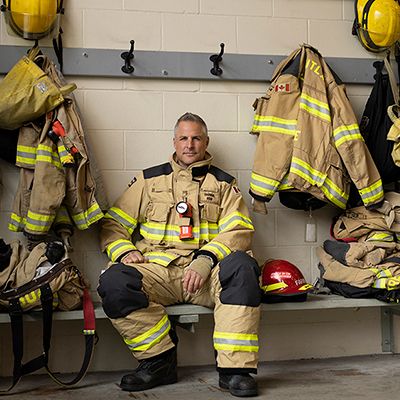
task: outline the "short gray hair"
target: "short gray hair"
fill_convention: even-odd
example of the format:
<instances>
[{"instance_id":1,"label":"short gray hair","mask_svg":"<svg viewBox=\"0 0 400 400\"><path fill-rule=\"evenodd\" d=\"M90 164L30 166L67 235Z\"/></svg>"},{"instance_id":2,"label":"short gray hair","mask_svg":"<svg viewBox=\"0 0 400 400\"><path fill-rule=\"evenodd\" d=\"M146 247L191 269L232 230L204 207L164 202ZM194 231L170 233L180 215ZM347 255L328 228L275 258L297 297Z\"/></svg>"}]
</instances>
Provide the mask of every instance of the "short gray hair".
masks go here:
<instances>
[{"instance_id":1,"label":"short gray hair","mask_svg":"<svg viewBox=\"0 0 400 400\"><path fill-rule=\"evenodd\" d=\"M208 130L207 126L205 122L199 115L188 112L187 112L178 118L174 128L174 133L176 134L177 129L180 122L188 121L192 122L197 123L200 125L205 136L208 136Z\"/></svg>"}]
</instances>

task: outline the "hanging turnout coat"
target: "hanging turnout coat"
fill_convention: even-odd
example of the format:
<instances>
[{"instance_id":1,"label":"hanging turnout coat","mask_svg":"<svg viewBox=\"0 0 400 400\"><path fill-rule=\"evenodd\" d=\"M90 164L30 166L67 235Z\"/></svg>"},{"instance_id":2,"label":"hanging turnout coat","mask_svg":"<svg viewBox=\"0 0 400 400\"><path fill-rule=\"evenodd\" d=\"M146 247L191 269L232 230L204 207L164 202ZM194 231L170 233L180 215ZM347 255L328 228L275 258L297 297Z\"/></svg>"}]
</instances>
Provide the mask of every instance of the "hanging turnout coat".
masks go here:
<instances>
[{"instance_id":1,"label":"hanging turnout coat","mask_svg":"<svg viewBox=\"0 0 400 400\"><path fill-rule=\"evenodd\" d=\"M250 193L256 200L268 202L278 190L296 189L333 204L344 210L349 196L350 179L354 182L366 207L382 202L384 194L379 173L360 133L356 118L346 95L344 86L317 51L306 44L295 51L277 67L266 95L255 102L256 110L252 132L259 134L250 184Z\"/></svg>"}]
</instances>

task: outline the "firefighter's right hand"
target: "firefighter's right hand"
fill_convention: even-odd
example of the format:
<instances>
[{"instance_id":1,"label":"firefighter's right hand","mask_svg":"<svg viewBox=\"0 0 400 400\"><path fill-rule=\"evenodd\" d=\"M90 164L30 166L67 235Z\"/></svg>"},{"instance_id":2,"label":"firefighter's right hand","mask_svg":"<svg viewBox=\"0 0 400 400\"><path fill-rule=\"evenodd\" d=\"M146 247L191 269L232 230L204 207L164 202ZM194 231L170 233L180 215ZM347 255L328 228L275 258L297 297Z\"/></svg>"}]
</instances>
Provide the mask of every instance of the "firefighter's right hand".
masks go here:
<instances>
[{"instance_id":1,"label":"firefighter's right hand","mask_svg":"<svg viewBox=\"0 0 400 400\"><path fill-rule=\"evenodd\" d=\"M134 250L128 253L121 259L121 263L125 263L123 264L130 263L144 263L148 262L148 259L145 257L143 255L140 251Z\"/></svg>"},{"instance_id":2,"label":"firefighter's right hand","mask_svg":"<svg viewBox=\"0 0 400 400\"><path fill-rule=\"evenodd\" d=\"M200 255L200 256L193 260L185 270L182 281L183 281L183 288L185 292L194 293L202 287L210 274L213 264L213 260L209 257Z\"/></svg>"}]
</instances>

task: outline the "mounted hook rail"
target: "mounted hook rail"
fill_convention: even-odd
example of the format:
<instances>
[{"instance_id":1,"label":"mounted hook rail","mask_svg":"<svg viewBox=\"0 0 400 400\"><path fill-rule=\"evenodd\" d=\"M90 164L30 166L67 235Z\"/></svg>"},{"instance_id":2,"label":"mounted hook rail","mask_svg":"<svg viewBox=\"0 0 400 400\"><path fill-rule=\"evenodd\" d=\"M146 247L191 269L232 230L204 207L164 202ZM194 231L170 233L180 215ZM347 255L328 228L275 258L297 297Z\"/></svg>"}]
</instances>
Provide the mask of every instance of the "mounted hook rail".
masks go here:
<instances>
[{"instance_id":1,"label":"mounted hook rail","mask_svg":"<svg viewBox=\"0 0 400 400\"><path fill-rule=\"evenodd\" d=\"M128 52L124 52L121 54L121 58L126 61L125 62L125 63L121 68L122 71L127 74L130 74L134 72L134 68L131 64L131 60L133 60L134 56L133 52L134 50L134 45L135 41L131 39L130 44L130 48Z\"/></svg>"},{"instance_id":2,"label":"mounted hook rail","mask_svg":"<svg viewBox=\"0 0 400 400\"><path fill-rule=\"evenodd\" d=\"M220 44L221 50L219 54L214 54L209 57L210 61L213 62L213 67L210 71L211 74L217 76L218 76L222 75L223 71L218 64L222 62L222 57L224 53L224 48L225 44L223 43Z\"/></svg>"}]
</instances>

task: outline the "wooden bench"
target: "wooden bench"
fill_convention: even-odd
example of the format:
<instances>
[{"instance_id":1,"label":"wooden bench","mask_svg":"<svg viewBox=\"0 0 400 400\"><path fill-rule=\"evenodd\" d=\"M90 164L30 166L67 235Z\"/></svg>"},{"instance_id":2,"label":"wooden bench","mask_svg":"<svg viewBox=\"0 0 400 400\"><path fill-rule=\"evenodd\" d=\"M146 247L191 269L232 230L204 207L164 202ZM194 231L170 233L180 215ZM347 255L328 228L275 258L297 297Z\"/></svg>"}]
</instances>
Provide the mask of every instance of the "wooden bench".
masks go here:
<instances>
[{"instance_id":1,"label":"wooden bench","mask_svg":"<svg viewBox=\"0 0 400 400\"><path fill-rule=\"evenodd\" d=\"M382 352L393 352L394 347L393 328L393 315L400 315L400 304L390 304L374 299L350 299L335 295L317 295L309 294L306 302L292 303L288 302L272 304L262 304L262 312L291 311L321 310L344 309L355 309L377 307L381 309L381 322ZM166 307L169 316L172 322L180 326L193 332L195 323L199 322L200 315L213 314L212 310L206 307L188 304L180 304ZM83 318L81 309L67 312L59 311L54 313L53 320L78 320ZM41 315L37 312L32 312L25 314L25 321L36 321L41 320ZM96 304L95 309L97 319L103 319L107 318L100 304ZM0 313L0 323L9 323L9 317L7 313Z\"/></svg>"}]
</instances>

